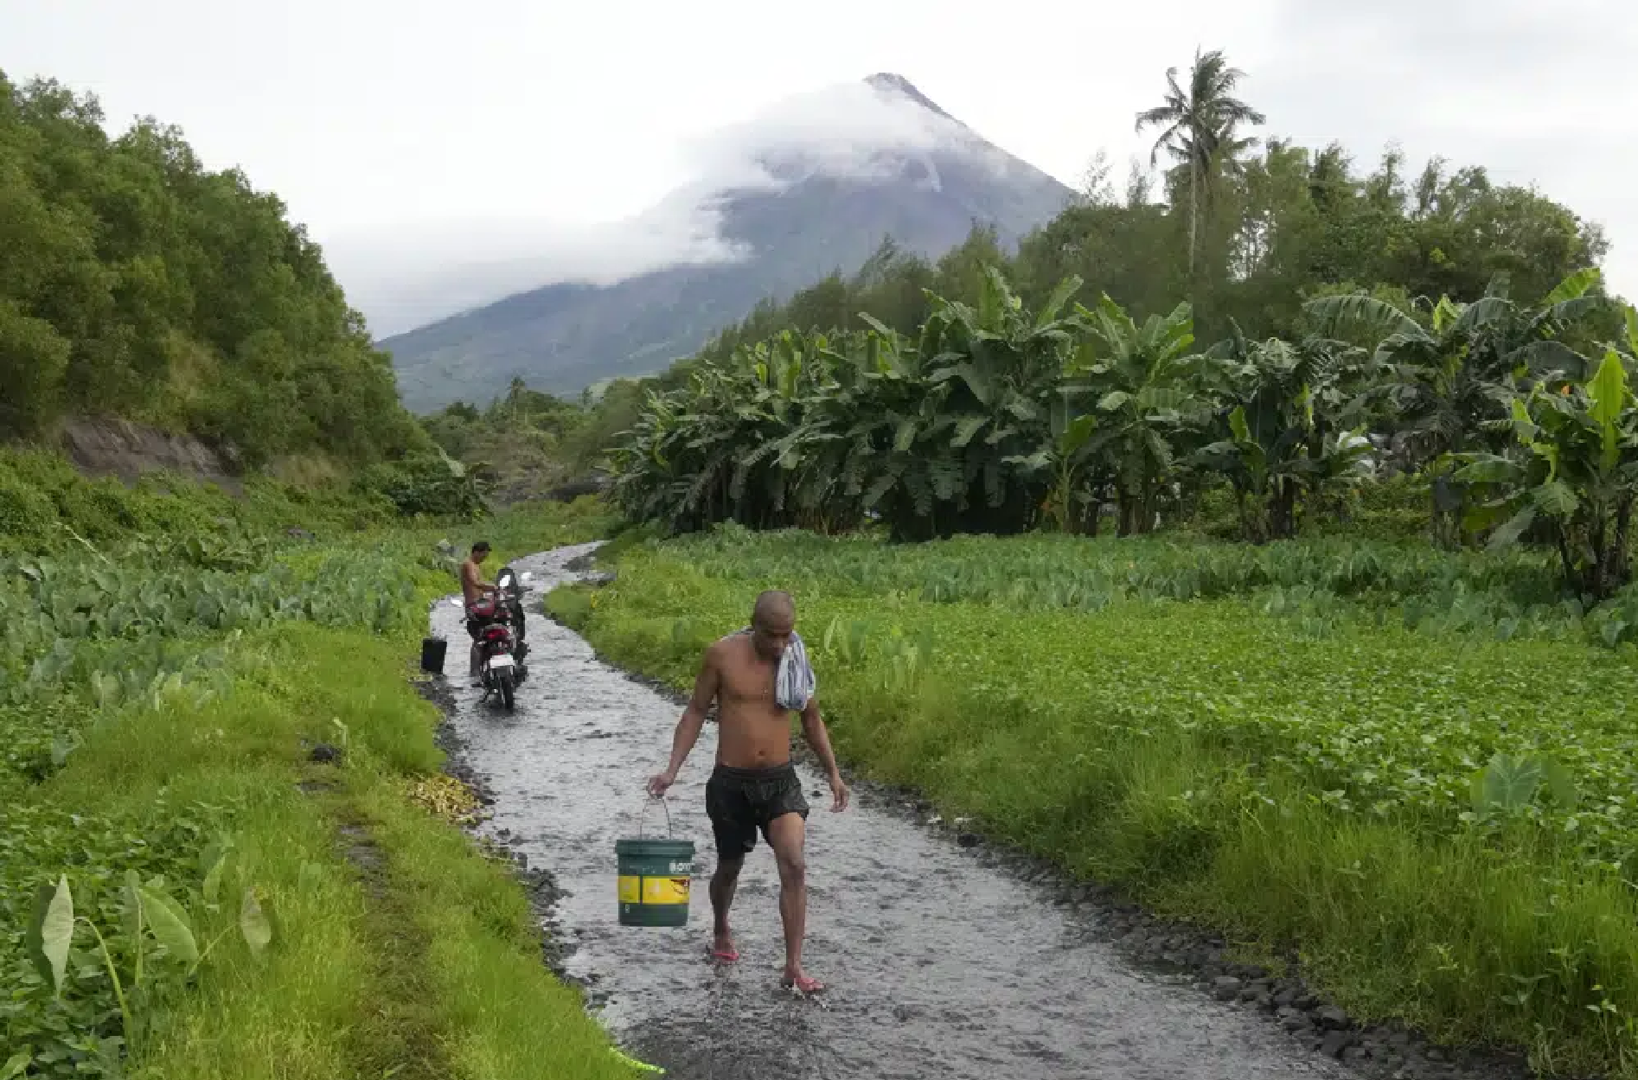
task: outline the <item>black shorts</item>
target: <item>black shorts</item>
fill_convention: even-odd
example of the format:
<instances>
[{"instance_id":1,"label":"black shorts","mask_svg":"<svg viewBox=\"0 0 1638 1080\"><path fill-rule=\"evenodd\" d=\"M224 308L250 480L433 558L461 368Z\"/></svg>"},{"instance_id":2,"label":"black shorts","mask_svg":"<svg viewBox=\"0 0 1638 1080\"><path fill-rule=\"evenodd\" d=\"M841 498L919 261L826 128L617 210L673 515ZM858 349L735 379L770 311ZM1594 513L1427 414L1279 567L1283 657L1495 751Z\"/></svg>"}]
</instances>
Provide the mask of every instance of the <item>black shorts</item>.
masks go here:
<instances>
[{"instance_id":1,"label":"black shorts","mask_svg":"<svg viewBox=\"0 0 1638 1080\"><path fill-rule=\"evenodd\" d=\"M736 859L742 857L754 849L758 830L766 840L769 822L786 814L796 813L806 820L809 810L793 763L764 769L740 769L717 765L708 781L706 789L706 811L711 822L719 858Z\"/></svg>"}]
</instances>

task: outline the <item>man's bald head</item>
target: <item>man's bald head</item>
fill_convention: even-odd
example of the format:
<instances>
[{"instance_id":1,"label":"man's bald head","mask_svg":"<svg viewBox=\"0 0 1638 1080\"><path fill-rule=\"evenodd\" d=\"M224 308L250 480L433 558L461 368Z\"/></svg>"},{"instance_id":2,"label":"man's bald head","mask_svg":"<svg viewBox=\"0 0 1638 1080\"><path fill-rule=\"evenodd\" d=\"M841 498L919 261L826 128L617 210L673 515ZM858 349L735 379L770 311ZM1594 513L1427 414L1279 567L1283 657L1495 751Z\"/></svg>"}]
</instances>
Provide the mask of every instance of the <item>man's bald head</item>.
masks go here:
<instances>
[{"instance_id":1,"label":"man's bald head","mask_svg":"<svg viewBox=\"0 0 1638 1080\"><path fill-rule=\"evenodd\" d=\"M769 590L758 595L752 613L753 644L758 652L771 659L777 659L782 655L794 631L795 613L794 602L789 593L778 590Z\"/></svg>"},{"instance_id":2,"label":"man's bald head","mask_svg":"<svg viewBox=\"0 0 1638 1080\"><path fill-rule=\"evenodd\" d=\"M794 601L788 592L780 590L768 590L759 594L753 607L752 620L754 626L786 629L794 624L795 612Z\"/></svg>"}]
</instances>

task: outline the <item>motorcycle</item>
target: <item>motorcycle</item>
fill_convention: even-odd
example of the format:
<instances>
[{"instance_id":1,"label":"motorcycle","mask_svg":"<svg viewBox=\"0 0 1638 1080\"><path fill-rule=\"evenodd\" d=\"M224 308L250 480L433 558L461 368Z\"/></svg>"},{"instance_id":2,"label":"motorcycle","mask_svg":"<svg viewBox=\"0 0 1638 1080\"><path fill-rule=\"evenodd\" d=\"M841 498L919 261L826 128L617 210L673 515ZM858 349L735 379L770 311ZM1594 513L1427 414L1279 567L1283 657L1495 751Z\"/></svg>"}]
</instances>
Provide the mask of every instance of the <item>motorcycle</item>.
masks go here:
<instances>
[{"instance_id":1,"label":"motorcycle","mask_svg":"<svg viewBox=\"0 0 1638 1080\"><path fill-rule=\"evenodd\" d=\"M504 599L504 606L514 641L514 660L520 667L520 672L526 672L523 662L529 651L529 646L525 640L525 618L522 600L523 589L532 579L532 574L526 571L519 575L510 567L503 567L497 575L496 586Z\"/></svg>"},{"instance_id":2,"label":"motorcycle","mask_svg":"<svg viewBox=\"0 0 1638 1080\"><path fill-rule=\"evenodd\" d=\"M495 588L475 602L469 611L468 630L479 643L479 671L485 699L498 694L507 710L514 709L515 691L528 672L523 662L530 648L524 639L523 587L533 578L527 570L520 575L505 566L497 575Z\"/></svg>"}]
</instances>

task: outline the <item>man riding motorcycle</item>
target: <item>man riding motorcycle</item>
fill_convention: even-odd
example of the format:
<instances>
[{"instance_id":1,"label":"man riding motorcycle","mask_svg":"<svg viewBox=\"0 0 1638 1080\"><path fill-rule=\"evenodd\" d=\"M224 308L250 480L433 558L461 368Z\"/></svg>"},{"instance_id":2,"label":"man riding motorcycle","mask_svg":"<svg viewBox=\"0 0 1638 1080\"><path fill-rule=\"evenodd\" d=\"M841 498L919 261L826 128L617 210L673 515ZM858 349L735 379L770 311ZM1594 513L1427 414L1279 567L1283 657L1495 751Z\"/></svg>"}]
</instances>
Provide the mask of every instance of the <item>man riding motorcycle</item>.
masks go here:
<instances>
[{"instance_id":1,"label":"man riding motorcycle","mask_svg":"<svg viewBox=\"0 0 1638 1080\"><path fill-rule=\"evenodd\" d=\"M481 657L479 634L480 623L475 614L474 606L486 597L497 592L497 586L482 579L481 565L487 558L492 548L487 541L478 541L472 546L470 555L461 565L460 574L467 617L467 628L473 640L470 652L469 676L478 681L480 675Z\"/></svg>"}]
</instances>

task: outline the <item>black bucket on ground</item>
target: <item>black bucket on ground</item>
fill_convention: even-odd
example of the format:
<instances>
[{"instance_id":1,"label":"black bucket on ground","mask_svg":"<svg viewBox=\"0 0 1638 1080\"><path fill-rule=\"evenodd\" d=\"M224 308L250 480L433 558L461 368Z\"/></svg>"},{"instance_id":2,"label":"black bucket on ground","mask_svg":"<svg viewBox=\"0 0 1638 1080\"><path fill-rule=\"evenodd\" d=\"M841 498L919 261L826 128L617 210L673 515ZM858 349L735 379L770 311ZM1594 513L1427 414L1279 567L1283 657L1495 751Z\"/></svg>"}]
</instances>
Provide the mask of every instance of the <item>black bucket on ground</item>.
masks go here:
<instances>
[{"instance_id":1,"label":"black bucket on ground","mask_svg":"<svg viewBox=\"0 0 1638 1080\"><path fill-rule=\"evenodd\" d=\"M447 648L447 641L440 637L425 637L422 642L421 659L421 669L426 672L442 675Z\"/></svg>"}]
</instances>

